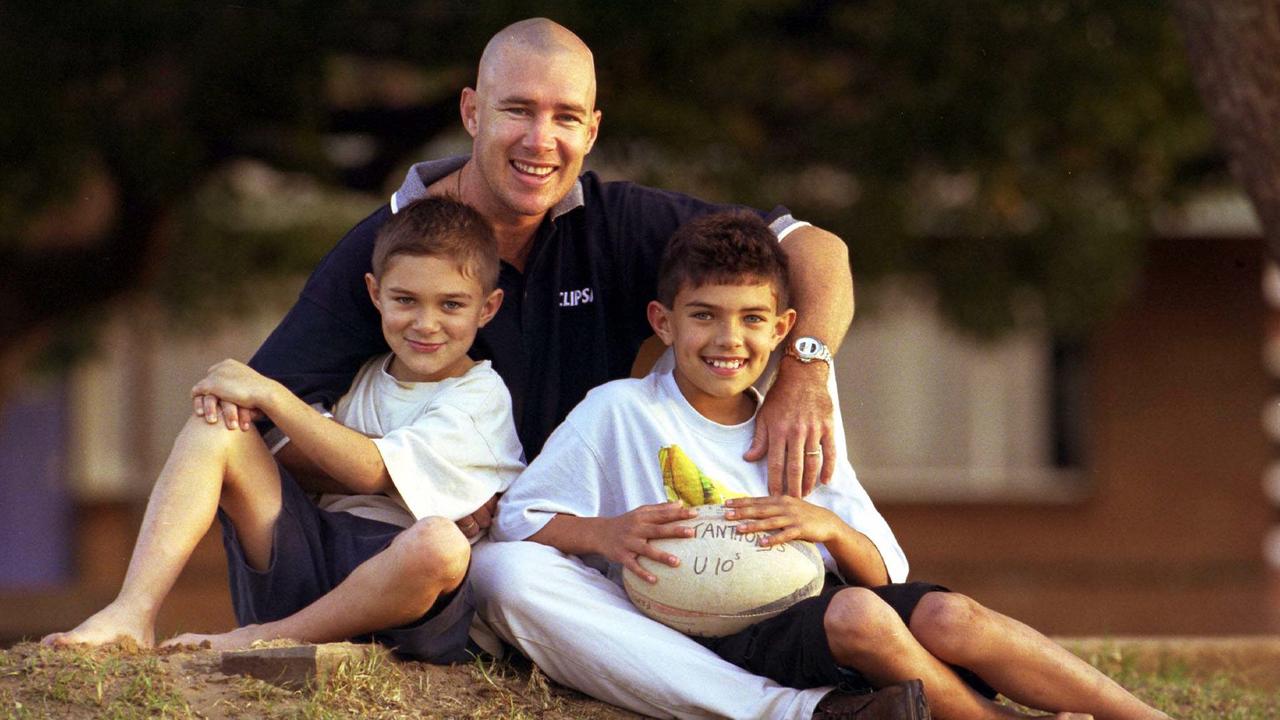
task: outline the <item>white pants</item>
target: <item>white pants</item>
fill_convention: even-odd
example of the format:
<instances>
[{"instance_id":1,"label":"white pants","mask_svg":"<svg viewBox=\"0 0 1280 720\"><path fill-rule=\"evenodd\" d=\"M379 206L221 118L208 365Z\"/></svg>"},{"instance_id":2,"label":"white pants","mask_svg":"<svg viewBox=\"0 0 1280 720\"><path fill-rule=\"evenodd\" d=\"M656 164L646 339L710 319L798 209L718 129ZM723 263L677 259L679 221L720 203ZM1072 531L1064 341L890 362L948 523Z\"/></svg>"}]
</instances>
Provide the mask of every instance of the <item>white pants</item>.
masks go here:
<instances>
[{"instance_id":1,"label":"white pants","mask_svg":"<svg viewBox=\"0 0 1280 720\"><path fill-rule=\"evenodd\" d=\"M640 614L619 586L591 567L548 546L530 542L482 542L473 547L470 574L480 616L502 638L519 649L555 681L605 701L645 715L663 718L810 718L817 703L831 688L800 690L784 687L730 664L691 639Z\"/></svg>"}]
</instances>

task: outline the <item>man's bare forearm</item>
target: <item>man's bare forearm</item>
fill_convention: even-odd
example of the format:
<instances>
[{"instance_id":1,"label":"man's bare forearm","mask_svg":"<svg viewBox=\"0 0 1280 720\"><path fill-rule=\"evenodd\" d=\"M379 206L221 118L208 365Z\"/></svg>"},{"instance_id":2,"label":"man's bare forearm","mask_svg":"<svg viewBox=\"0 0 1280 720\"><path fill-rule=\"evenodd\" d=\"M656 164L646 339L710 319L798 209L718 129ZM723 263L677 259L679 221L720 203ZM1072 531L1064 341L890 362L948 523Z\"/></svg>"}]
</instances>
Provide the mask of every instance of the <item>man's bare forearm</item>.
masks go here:
<instances>
[{"instance_id":1,"label":"man's bare forearm","mask_svg":"<svg viewBox=\"0 0 1280 720\"><path fill-rule=\"evenodd\" d=\"M839 237L829 232L813 226L805 226L792 231L780 244L788 259L791 305L797 312L797 320L790 337L812 336L820 339L834 352L839 348L852 321L855 307L852 274L850 270L848 249Z\"/></svg>"}]
</instances>

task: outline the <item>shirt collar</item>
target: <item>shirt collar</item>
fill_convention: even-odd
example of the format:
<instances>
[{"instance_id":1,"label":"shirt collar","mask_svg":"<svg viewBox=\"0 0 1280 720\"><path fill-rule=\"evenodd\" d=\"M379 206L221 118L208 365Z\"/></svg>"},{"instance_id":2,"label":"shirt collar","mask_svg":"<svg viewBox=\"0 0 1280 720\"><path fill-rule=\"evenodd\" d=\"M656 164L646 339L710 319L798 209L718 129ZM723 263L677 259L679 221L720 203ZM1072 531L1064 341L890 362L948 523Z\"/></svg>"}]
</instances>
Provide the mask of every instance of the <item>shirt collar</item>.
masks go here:
<instances>
[{"instance_id":1,"label":"shirt collar","mask_svg":"<svg viewBox=\"0 0 1280 720\"><path fill-rule=\"evenodd\" d=\"M428 188L431 184L462 167L471 156L464 155L415 163L408 171L405 179L400 188L391 195L390 204L393 213L426 196ZM577 179L566 196L550 209L549 216L552 221L573 210L586 204L581 179Z\"/></svg>"}]
</instances>

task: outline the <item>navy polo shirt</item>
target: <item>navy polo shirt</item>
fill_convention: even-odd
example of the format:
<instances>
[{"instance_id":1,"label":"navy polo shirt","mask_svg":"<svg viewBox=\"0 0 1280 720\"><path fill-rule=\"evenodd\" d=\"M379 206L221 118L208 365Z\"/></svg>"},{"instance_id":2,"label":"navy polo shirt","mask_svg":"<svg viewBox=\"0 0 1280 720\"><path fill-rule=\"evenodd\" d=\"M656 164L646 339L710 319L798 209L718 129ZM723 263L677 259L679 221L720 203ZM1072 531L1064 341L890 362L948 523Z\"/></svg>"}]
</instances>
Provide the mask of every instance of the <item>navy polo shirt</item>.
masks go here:
<instances>
[{"instance_id":1,"label":"navy polo shirt","mask_svg":"<svg viewBox=\"0 0 1280 720\"><path fill-rule=\"evenodd\" d=\"M499 283L505 298L495 318L481 330L469 354L475 359L489 359L512 393L517 430L529 461L538 454L547 437L589 390L608 381L629 376L639 346L651 333L645 307L656 296L656 276L662 251L674 230L688 219L732 206L710 204L685 195L623 182L602 182L594 172L585 172L571 194L551 211L538 228L523 273L502 262ZM391 216L391 206L386 204L351 229L317 266L294 306L250 361L250 366L282 383L306 402L330 407L347 389L364 360L389 350L382 336L379 317L368 296L362 276L371 269L370 260L376 230ZM463 157L416 165L391 202L403 206L425 194L425 187L462 165ZM793 222L781 207L773 213L775 227Z\"/></svg>"}]
</instances>

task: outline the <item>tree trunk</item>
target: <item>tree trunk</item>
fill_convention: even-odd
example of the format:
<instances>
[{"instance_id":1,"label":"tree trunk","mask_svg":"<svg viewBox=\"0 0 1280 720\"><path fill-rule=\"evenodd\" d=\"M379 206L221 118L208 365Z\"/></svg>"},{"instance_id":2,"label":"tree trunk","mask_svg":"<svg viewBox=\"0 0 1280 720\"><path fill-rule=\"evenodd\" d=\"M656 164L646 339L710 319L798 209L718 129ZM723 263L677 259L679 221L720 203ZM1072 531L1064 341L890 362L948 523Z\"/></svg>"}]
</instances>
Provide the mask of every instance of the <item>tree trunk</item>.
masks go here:
<instances>
[{"instance_id":1,"label":"tree trunk","mask_svg":"<svg viewBox=\"0 0 1280 720\"><path fill-rule=\"evenodd\" d=\"M1186 41L1192 72L1198 89L1216 129L1220 143L1228 153L1231 172L1249 196L1260 219L1272 257L1280 260L1280 0L1176 0L1173 7Z\"/></svg>"}]
</instances>

